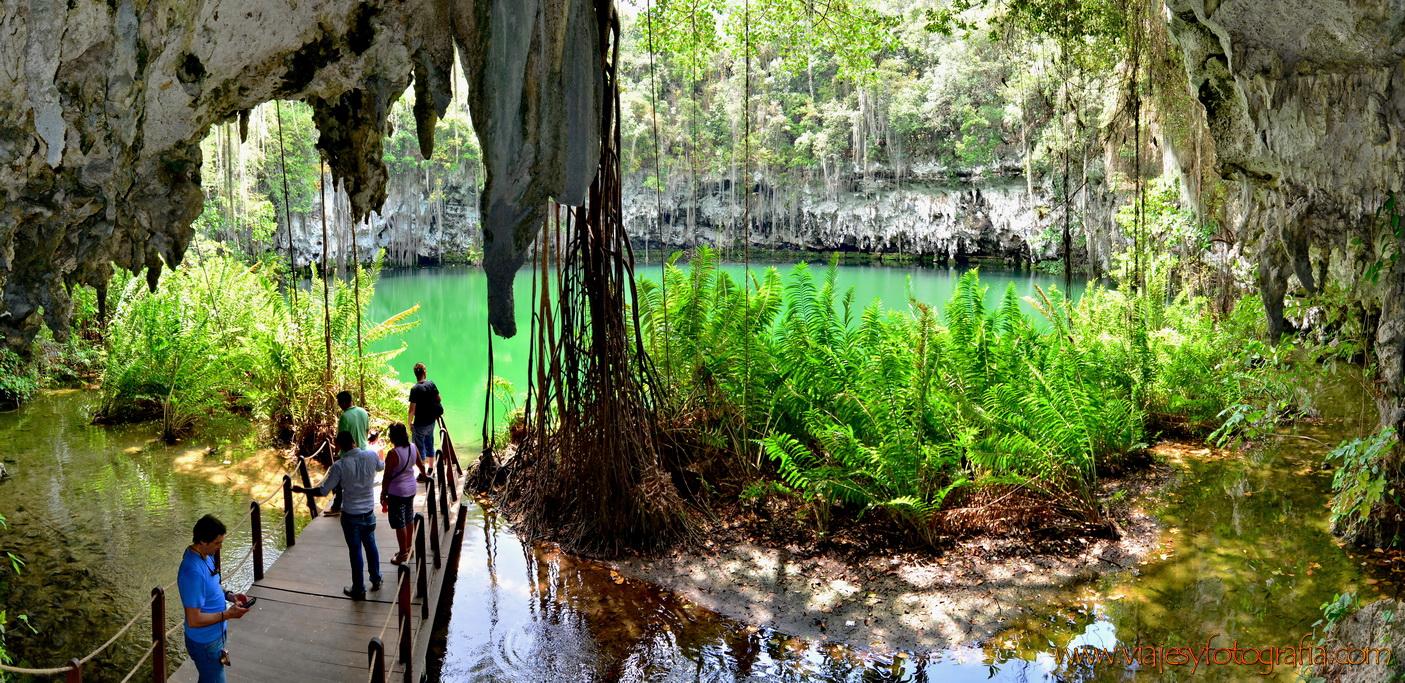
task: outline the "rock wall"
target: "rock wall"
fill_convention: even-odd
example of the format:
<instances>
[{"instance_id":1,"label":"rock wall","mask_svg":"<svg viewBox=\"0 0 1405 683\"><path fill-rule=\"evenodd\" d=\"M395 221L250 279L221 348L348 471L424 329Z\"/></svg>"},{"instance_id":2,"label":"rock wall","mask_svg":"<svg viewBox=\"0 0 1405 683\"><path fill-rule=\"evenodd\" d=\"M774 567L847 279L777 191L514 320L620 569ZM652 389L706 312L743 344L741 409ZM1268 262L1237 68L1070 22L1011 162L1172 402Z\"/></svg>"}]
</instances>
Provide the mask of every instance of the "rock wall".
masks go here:
<instances>
[{"instance_id":1,"label":"rock wall","mask_svg":"<svg viewBox=\"0 0 1405 683\"><path fill-rule=\"evenodd\" d=\"M451 44L433 2L330 0L289 4L281 0L74 0L66 2L0 1L0 156L0 331L11 345L22 345L38 330L40 309L52 329L63 335L69 313L68 287L79 282L104 287L113 264L146 273L153 286L163 267L177 267L192 236L190 226L202 206L200 142L212 124L236 118L259 103L275 98L307 100L311 105L333 173L347 184L355 212L364 213L384 199L385 172L379 161L387 108L405 89L415 66L436 59L452 59Z\"/></svg>"},{"instance_id":2,"label":"rock wall","mask_svg":"<svg viewBox=\"0 0 1405 683\"><path fill-rule=\"evenodd\" d=\"M163 267L179 266L202 206L200 141L214 123L241 118L257 104L273 99L300 99L312 105L319 148L348 196L347 211L357 219L385 202L387 173L381 157L390 106L413 80L416 91L415 117L422 155L432 154L434 126L450 102L450 78L456 47L466 67L470 107L486 168L487 251L490 321L499 333L512 336L511 280L537 227L546 196L580 203L598 165L605 39L614 13L613 0L152 0L0 0L0 332L9 345L24 348L39 328L38 312L59 335L66 333L71 304L67 289L78 282L104 288L113 264L145 273L153 287Z\"/></svg>"},{"instance_id":3,"label":"rock wall","mask_svg":"<svg viewBox=\"0 0 1405 683\"><path fill-rule=\"evenodd\" d=\"M1222 212L1258 264L1258 278L1273 334L1288 330L1283 313L1283 293L1294 283L1314 292L1326 277L1351 283L1362 305L1362 321L1373 335L1372 351L1379 368L1381 422L1405 430L1405 256L1405 235L1377 217L1392 193L1405 205L1405 174L1405 3L1400 0L1169 0L1169 30L1184 54L1189 85L1205 110L1215 148L1215 172L1232 189Z\"/></svg>"},{"instance_id":4,"label":"rock wall","mask_svg":"<svg viewBox=\"0 0 1405 683\"><path fill-rule=\"evenodd\" d=\"M356 254L364 264L371 262L379 251L384 250L387 266L410 266L463 261L472 250L481 250L483 244L479 206L479 190L472 178L454 178L444 183L437 195L428 190L421 174L409 174L389 177L385 202L362 222L353 221L348 195L339 187L329 194L327 217L328 263L350 263ZM294 259L299 269L321 262L323 238L320 205L314 204L312 214L292 216ZM281 255L288 252L287 229L280 226L274 237L275 247ZM356 232L353 245L352 229Z\"/></svg>"},{"instance_id":5,"label":"rock wall","mask_svg":"<svg viewBox=\"0 0 1405 683\"><path fill-rule=\"evenodd\" d=\"M867 178L851 178L836 191L799 182L769 182L763 178L753 184L751 246L760 248L822 251L899 252L941 260L1000 259L1017 266L1061 257L1062 214L1045 185L1028 186L1022 178L1010 176L954 178L934 172L918 173L899 181L876 174ZM685 183L672 186L656 199L655 191L637 186L624 197L625 219L633 241L674 249L699 244L740 248L744 240L741 199L729 180L702 182L696 196ZM1090 256L1101 269L1122 240L1107 230L1094 230L1087 246L1075 245L1074 260L1084 263ZM1095 200L1087 209L1090 224L1110 226L1116 202Z\"/></svg>"}]
</instances>

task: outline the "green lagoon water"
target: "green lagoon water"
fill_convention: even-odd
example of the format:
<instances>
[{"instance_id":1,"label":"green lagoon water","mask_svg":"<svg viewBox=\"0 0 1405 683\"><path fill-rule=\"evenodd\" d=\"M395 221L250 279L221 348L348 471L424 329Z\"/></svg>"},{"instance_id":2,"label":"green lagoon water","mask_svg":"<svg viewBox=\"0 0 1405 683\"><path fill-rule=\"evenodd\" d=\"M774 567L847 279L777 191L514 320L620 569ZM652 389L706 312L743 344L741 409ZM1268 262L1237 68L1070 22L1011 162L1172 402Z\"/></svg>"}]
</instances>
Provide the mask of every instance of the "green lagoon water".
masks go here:
<instances>
[{"instance_id":1,"label":"green lagoon water","mask_svg":"<svg viewBox=\"0 0 1405 683\"><path fill-rule=\"evenodd\" d=\"M403 343L406 350L391 362L403 382L413 382L412 366L417 362L424 362L431 378L439 386L445 407L447 424L458 445L480 445L487 377L486 276L476 267L448 267L435 269L389 270L383 272L370 308L370 320L379 321L419 303L420 325L395 341L382 342L374 350L391 350ZM942 308L949 299L965 268L911 268L839 265L838 281L842 290L853 288L856 317L866 305L878 300L890 308L907 308L910 297ZM493 338L495 374L511 383L520 397L526 393L531 286L530 272L519 272L514 289L518 334L511 339ZM1061 279L1042 274L987 270L980 272L988 306L997 306L1011 284L1022 298L1035 295L1035 287L1058 287ZM660 273L658 264L639 266L639 276L657 281ZM767 267L776 267L784 278L792 269L787 266L751 266L752 276L760 278ZM740 264L727 264L722 268L740 282L747 268ZM816 278L823 277L825 263L810 265ZM507 413L509 406L497 406L498 425ZM1036 315L1032 306L1024 302L1026 312ZM1082 285L1074 285L1075 296L1083 290Z\"/></svg>"},{"instance_id":2,"label":"green lagoon water","mask_svg":"<svg viewBox=\"0 0 1405 683\"><path fill-rule=\"evenodd\" d=\"M1332 443L1374 429L1375 411L1358 377L1318 374L1305 389L1318 397L1322 418L1300 423L1245 453L1208 455L1193 445L1161 489L1143 503L1165 525L1158 548L1141 567L1113 567L1053 600L1005 605L1014 616L1006 629L933 651L904 653L808 640L709 612L657 587L613 580L608 566L521 541L493 512L472 504L451 606L429 669L444 681L989 681L1250 680L1259 674L1241 669L1130 671L1120 664L1072 666L1065 655L1079 645L1196 644L1295 645L1320 617L1320 604L1349 589L1367 597L1392 593L1397 583L1336 545L1326 522L1331 473L1320 466ZM0 457L12 476L0 483L0 511L9 521L0 549L18 552L27 562L23 575L5 578L0 604L11 616L8 644L20 663L48 667L100 644L146 604L152 586L170 582L193 520L207 511L235 521L248 509L247 492L175 465L177 458L239 458L257 446L256 429L236 419L209 425L202 435L174 448L158 442L154 425L107 427L90 425L93 391L46 392L19 410L0 415ZM409 334L395 366L408 381L413 362L424 361L444 391L450 426L458 434L476 434L486 376L484 277L474 268L386 273L372 307L379 317L420 303L422 325ZM855 287L857 301L904 305L910 277L915 297L940 304L948 298L958 273L947 270L844 267L840 282ZM144 622L85 674L85 680L116 681L141 656ZM520 384L526 362L525 337L495 341L497 373ZM1048 277L986 272L989 302L995 302L1010 282L1024 295ZM250 544L245 526L226 541L226 556L239 557ZM282 534L266 520L264 534L270 562L277 556ZM525 330L529 281L519 277L519 327ZM248 563L226 571L230 586L248 585ZM39 632L27 632L12 619L26 613ZM1270 677L1293 681L1298 672L1280 667ZM170 654L182 659L178 638ZM172 600L167 619L179 618ZM338 554L328 568L344 567Z\"/></svg>"}]
</instances>

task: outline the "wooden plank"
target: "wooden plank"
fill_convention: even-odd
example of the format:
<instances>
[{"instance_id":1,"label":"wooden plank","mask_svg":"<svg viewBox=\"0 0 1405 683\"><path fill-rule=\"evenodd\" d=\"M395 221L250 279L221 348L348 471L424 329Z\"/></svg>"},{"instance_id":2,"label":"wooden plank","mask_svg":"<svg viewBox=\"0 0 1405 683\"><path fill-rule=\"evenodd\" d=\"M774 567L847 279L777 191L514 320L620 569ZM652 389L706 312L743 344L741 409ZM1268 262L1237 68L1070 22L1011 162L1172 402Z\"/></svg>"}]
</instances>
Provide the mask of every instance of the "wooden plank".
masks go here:
<instances>
[{"instance_id":1,"label":"wooden plank","mask_svg":"<svg viewBox=\"0 0 1405 683\"><path fill-rule=\"evenodd\" d=\"M399 619L393 615L398 567L389 563L396 549L394 533L384 519L378 519L375 533L382 560L383 588L364 601L352 601L340 592L350 581L346 546L338 518L319 517L308 524L294 546L282 554L265 573L265 578L246 591L260 599L246 618L230 623L228 646L234 666L226 670L229 681L295 680L299 683L366 680L366 646L372 637L383 636L390 675L397 680L405 668L396 662ZM424 531L439 536L444 563L435 571L431 558L426 557L431 614L422 620L421 598L414 598L412 631L414 671L422 674L439 594L452 579L445 570L453 535L452 520L448 531L441 525ZM170 679L195 682L198 677L192 664L188 661ZM416 511L425 512L426 499L422 492L416 499ZM412 581L417 581L417 563L410 563Z\"/></svg>"}]
</instances>

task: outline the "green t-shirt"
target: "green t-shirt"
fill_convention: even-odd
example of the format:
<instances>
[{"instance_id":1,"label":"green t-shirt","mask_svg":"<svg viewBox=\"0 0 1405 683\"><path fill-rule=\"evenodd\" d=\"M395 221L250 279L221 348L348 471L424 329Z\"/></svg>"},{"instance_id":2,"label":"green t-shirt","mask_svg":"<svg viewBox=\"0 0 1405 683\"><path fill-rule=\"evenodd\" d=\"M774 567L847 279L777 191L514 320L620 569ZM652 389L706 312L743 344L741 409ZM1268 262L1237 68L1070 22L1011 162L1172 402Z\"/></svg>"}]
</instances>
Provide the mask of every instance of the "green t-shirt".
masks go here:
<instances>
[{"instance_id":1,"label":"green t-shirt","mask_svg":"<svg viewBox=\"0 0 1405 683\"><path fill-rule=\"evenodd\" d=\"M338 432L345 431L350 432L355 440L357 448L367 448L367 437L369 421L369 415L362 407L352 406L342 413L338 422Z\"/></svg>"}]
</instances>

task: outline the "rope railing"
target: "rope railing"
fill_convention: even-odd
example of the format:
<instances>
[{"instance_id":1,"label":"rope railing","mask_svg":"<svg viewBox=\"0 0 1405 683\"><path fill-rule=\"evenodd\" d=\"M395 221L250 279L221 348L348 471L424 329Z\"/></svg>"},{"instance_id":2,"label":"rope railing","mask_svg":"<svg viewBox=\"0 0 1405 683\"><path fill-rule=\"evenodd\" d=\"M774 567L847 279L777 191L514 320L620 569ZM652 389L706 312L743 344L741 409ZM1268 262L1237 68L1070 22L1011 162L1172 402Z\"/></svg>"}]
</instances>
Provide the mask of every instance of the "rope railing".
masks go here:
<instances>
[{"instance_id":1,"label":"rope railing","mask_svg":"<svg viewBox=\"0 0 1405 683\"><path fill-rule=\"evenodd\" d=\"M402 615L399 638L402 662L409 668L408 654L411 632L410 571L407 565L412 558L416 561L420 596L423 600L421 620L428 617L428 562L426 556L426 527L430 531L434 568L440 567L439 518L443 517L444 531L448 528L447 507L450 491L457 500L456 475L439 466L438 476L427 484L427 519L423 512L415 515L416 541L400 570L397 582L402 585L397 600L388 611L380 633L368 647L370 681L384 680L384 649L382 643L392 617L398 613ZM237 560L225 566L217 557L217 566L235 568L255 557L262 564L262 547L261 508L280 496L284 497L284 513L288 547L293 545L291 478L295 471L308 486L307 457L315 457L328 446L325 442L310 456L298 456L279 476L282 486L260 500L251 500L247 512L232 525L226 527L226 535L241 530L254 519L250 546ZM184 619L179 620L168 629L164 629L165 593L177 586L178 580L156 588L145 606L149 608L153 634L151 644L136 663L121 680L126 683L132 680L148 662L154 659L153 680L162 681L165 677L165 649L167 642L184 627ZM0 663L0 672L29 676L66 676L68 681L82 681L82 669L103 653L131 630L144 617L144 612L137 612L104 643L83 657L72 659L65 665L54 667L25 667ZM461 477L462 470L447 431L441 423L442 452ZM312 516L317 517L317 509L309 493L308 504ZM255 581L262 579L263 567L255 565ZM380 665L381 677L376 679L377 661Z\"/></svg>"},{"instance_id":2,"label":"rope railing","mask_svg":"<svg viewBox=\"0 0 1405 683\"><path fill-rule=\"evenodd\" d=\"M65 675L70 680L81 681L81 672L84 667L102 654L135 626L146 613L138 611L104 643L83 657L72 659L64 666L35 668L0 663L0 672L32 676L52 676ZM181 620L170 629L164 631L161 638L153 637L153 641L142 657L122 679L123 683L132 679L149 659L156 655L157 646L164 648L166 641L185 624ZM160 624L155 623L158 608L164 619L164 594L176 586L179 580L173 580L165 585L152 590L152 596L144 607L152 608L153 632L157 631ZM227 527L226 535L242 528L244 524L252 518L258 508L284 492L280 489L260 501L252 501L247 512L232 526ZM255 554L256 550L261 551L262 537L253 537L251 541L249 550L231 566L238 567ZM278 476L285 479L294 468L290 467ZM298 458L298 467L302 466L305 461ZM158 659L164 661L164 649ZM156 680L165 680L163 675Z\"/></svg>"}]
</instances>

